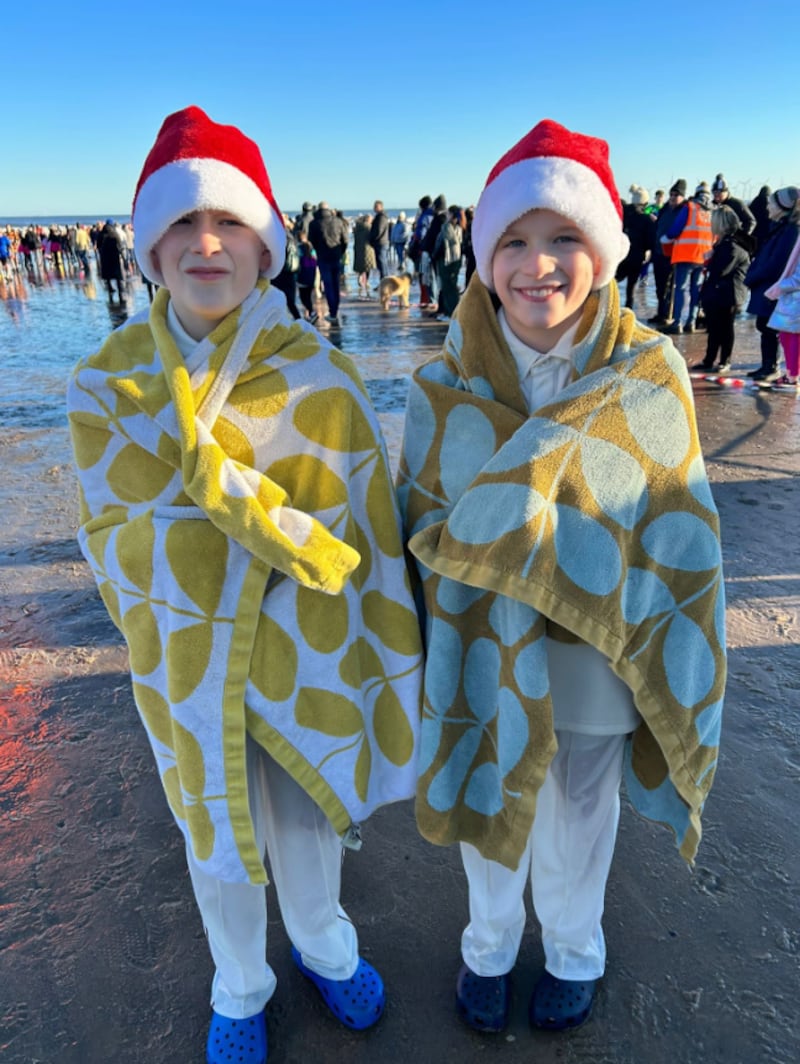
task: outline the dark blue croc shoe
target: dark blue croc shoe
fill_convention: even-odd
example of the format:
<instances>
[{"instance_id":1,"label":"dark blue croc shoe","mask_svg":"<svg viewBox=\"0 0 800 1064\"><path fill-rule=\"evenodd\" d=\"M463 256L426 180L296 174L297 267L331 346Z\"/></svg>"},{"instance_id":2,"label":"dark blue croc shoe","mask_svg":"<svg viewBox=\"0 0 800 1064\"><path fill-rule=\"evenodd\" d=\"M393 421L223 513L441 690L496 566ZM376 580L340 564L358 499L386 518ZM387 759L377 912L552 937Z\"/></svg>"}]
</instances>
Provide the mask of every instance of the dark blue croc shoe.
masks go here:
<instances>
[{"instance_id":1,"label":"dark blue croc shoe","mask_svg":"<svg viewBox=\"0 0 800 1064\"><path fill-rule=\"evenodd\" d=\"M207 1041L206 1058L207 1064L228 1064L232 1061L241 1062L245 1064L267 1064L267 1034L265 1017L263 1011L253 1016L237 1019L228 1018L212 1010L212 1018Z\"/></svg>"},{"instance_id":2,"label":"dark blue croc shoe","mask_svg":"<svg viewBox=\"0 0 800 1064\"><path fill-rule=\"evenodd\" d=\"M292 957L300 972L314 983L329 1009L338 1020L351 1029L362 1030L371 1027L382 1015L386 1000L383 982L377 971L361 957L356 971L350 979L334 980L321 976L305 965L298 950L292 945Z\"/></svg>"},{"instance_id":3,"label":"dark blue croc shoe","mask_svg":"<svg viewBox=\"0 0 800 1064\"><path fill-rule=\"evenodd\" d=\"M456 1003L459 1014L468 1025L477 1031L493 1033L502 1032L506 1027L510 1011L511 997L511 981L509 972L503 975L486 977L475 974L465 963L458 972L456 992Z\"/></svg>"},{"instance_id":4,"label":"dark blue croc shoe","mask_svg":"<svg viewBox=\"0 0 800 1064\"><path fill-rule=\"evenodd\" d=\"M561 1031L575 1029L587 1021L591 1012L598 980L573 981L560 979L545 971L537 983L530 1002L529 1017L531 1024L537 1028L554 1031Z\"/></svg>"}]
</instances>

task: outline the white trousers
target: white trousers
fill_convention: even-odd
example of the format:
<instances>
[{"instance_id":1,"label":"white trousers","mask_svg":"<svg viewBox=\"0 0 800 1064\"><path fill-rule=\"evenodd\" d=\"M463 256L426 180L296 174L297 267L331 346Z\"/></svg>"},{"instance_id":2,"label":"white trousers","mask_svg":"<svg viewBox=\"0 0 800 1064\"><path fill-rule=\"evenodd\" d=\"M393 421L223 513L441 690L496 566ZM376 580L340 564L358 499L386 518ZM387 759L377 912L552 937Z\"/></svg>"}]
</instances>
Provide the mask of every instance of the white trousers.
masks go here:
<instances>
[{"instance_id":1,"label":"white trousers","mask_svg":"<svg viewBox=\"0 0 800 1064\"><path fill-rule=\"evenodd\" d=\"M247 768L249 801L258 848L266 851L284 925L290 939L309 968L326 977L345 980L354 974L358 964L357 932L339 903L342 854L341 840L317 805L276 762L251 740L247 742ZM210 1003L219 1014L240 1019L260 1012L275 991L276 978L266 959L267 931L266 887L224 882L203 872L187 847L188 869L216 968Z\"/></svg>"},{"instance_id":2,"label":"white trousers","mask_svg":"<svg viewBox=\"0 0 800 1064\"><path fill-rule=\"evenodd\" d=\"M615 845L620 806L619 796L625 735L596 736L573 732L557 731L558 749L538 795L534 823L519 865L514 871L482 857L472 845L461 843L461 854L468 881L470 922L461 936L463 961L478 975L491 976L509 973L516 961L526 919L523 895L530 874L534 909L541 925L546 969L556 977L573 980L600 978L605 968L606 948L601 925L606 884Z\"/></svg>"}]
</instances>

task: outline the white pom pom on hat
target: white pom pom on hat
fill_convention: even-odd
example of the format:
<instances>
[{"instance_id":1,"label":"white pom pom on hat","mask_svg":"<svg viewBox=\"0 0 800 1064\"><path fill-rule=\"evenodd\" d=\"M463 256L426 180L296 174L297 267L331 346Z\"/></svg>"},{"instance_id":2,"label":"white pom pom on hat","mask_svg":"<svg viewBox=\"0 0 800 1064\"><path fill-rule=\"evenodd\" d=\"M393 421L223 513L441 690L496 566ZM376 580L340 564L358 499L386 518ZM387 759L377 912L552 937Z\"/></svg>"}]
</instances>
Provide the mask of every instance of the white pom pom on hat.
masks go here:
<instances>
[{"instance_id":1,"label":"white pom pom on hat","mask_svg":"<svg viewBox=\"0 0 800 1064\"><path fill-rule=\"evenodd\" d=\"M269 178L258 146L236 127L215 123L199 107L191 106L166 117L146 160L136 188L132 211L135 256L144 275L159 285L165 282L151 259L151 251L169 227L182 216L198 210L221 210L230 212L255 231L272 255L266 275L270 278L277 276L284 263L286 242L283 218L273 195Z\"/></svg>"},{"instance_id":2,"label":"white pom pom on hat","mask_svg":"<svg viewBox=\"0 0 800 1064\"><path fill-rule=\"evenodd\" d=\"M608 159L608 145L604 140L571 131L551 119L541 121L501 158L490 173L475 210L472 233L477 272L483 284L493 291L492 260L497 243L509 225L532 209L547 209L566 217L584 233L601 262L595 286L601 288L614 277L618 265L628 252L629 242L622 229L622 207Z\"/></svg>"}]
</instances>

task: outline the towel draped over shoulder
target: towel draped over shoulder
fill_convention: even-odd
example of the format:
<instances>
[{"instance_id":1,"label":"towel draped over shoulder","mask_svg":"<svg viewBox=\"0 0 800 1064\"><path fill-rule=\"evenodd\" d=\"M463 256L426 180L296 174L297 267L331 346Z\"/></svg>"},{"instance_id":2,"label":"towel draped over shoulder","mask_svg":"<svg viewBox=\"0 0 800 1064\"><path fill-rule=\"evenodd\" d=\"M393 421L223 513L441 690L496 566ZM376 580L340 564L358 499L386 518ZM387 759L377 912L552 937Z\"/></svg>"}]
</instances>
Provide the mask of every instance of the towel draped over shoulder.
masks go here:
<instances>
[{"instance_id":1,"label":"towel draped over shoulder","mask_svg":"<svg viewBox=\"0 0 800 1064\"><path fill-rule=\"evenodd\" d=\"M516 868L531 828L538 791L556 747L549 688L545 634L585 642L601 651L630 690L643 721L628 742L625 777L628 794L638 812L672 827L682 857L692 863L701 836L700 814L715 772L726 671L723 582L718 517L702 460L687 368L669 340L637 323L631 311L621 311L615 282L590 296L575 337L573 380L555 399L529 416L488 289L474 276L452 320L442 353L417 370L411 385L398 491L411 551L418 561L424 596L427 650L417 809L419 829L433 842L469 841L486 857Z\"/></svg>"},{"instance_id":2,"label":"towel draped over shoulder","mask_svg":"<svg viewBox=\"0 0 800 1064\"><path fill-rule=\"evenodd\" d=\"M151 742L171 809L203 869L226 881L266 882L266 871L256 846L247 798L245 743L249 734L305 788L344 837L378 806L414 794L422 661L418 623L404 559L399 522L381 432L351 361L306 324L292 322L280 291L263 282L184 361L167 327L168 292L158 292L149 313L131 319L76 368L68 389L68 408L81 496L80 543L111 615L128 642L135 700Z\"/></svg>"}]
</instances>

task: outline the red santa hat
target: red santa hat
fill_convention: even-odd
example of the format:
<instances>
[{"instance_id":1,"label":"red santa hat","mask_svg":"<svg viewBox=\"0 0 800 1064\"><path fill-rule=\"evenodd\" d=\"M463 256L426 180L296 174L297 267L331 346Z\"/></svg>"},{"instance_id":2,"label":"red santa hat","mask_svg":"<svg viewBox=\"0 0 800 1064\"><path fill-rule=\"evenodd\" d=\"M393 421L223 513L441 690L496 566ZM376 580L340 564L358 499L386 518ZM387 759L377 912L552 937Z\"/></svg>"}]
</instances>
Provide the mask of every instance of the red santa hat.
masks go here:
<instances>
[{"instance_id":1,"label":"red santa hat","mask_svg":"<svg viewBox=\"0 0 800 1064\"><path fill-rule=\"evenodd\" d=\"M151 250L172 223L188 213L204 209L229 211L255 231L271 254L271 264L265 275L272 278L279 274L284 263L286 240L282 216L273 196L270 181L258 146L234 126L215 123L198 107L192 106L167 116L146 159L136 189L132 211L135 256L142 272L156 283L163 284L163 278L152 262Z\"/></svg>"},{"instance_id":2,"label":"red santa hat","mask_svg":"<svg viewBox=\"0 0 800 1064\"><path fill-rule=\"evenodd\" d=\"M601 288L614 277L617 266L627 253L630 244L622 229L622 208L609 163L607 143L601 139L574 132L546 118L540 122L500 159L490 173L474 213L472 239L478 276L493 291L492 260L497 243L510 224L532 209L548 209L568 218L583 232L601 261L596 286Z\"/></svg>"}]
</instances>

